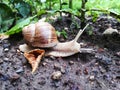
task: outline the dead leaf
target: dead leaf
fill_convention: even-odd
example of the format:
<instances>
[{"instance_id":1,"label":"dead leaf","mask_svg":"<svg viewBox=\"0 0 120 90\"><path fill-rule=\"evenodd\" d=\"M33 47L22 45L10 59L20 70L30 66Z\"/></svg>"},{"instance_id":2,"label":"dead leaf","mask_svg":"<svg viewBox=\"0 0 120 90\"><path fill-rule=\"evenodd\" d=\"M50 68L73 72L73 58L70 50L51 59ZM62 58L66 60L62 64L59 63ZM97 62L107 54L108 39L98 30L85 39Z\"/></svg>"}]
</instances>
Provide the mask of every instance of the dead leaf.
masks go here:
<instances>
[{"instance_id":1,"label":"dead leaf","mask_svg":"<svg viewBox=\"0 0 120 90\"><path fill-rule=\"evenodd\" d=\"M3 40L9 38L9 35L7 35L3 33L0 34L0 39Z\"/></svg>"},{"instance_id":2,"label":"dead leaf","mask_svg":"<svg viewBox=\"0 0 120 90\"><path fill-rule=\"evenodd\" d=\"M32 73L34 73L38 67L39 64L42 58L45 53L45 50L39 49L35 49L28 52L25 52L24 55L25 57L31 65L32 69Z\"/></svg>"}]
</instances>

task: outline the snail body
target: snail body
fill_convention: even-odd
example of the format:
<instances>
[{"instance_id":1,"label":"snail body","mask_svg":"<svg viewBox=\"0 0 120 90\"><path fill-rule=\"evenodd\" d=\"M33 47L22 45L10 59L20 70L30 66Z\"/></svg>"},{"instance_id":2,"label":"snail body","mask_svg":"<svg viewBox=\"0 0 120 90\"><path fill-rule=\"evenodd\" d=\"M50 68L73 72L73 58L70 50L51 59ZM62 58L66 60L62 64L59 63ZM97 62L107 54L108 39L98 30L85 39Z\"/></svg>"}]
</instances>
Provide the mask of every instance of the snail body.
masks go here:
<instances>
[{"instance_id":1,"label":"snail body","mask_svg":"<svg viewBox=\"0 0 120 90\"><path fill-rule=\"evenodd\" d=\"M24 45L20 46L21 49L20 50L24 52L27 51L28 51L35 48L48 48L50 49L46 50L45 55L48 56L63 57L65 57L70 56L79 52L82 50L83 50L83 51L87 49L81 49L80 45L81 44L77 42L78 39L85 29L86 29L88 25L88 23L84 29L79 31L75 38L76 39L70 40L72 41L64 42L62 43L57 40L57 36L55 30L55 28L50 24L46 22L36 22L38 23L27 25L29 26L24 27L22 31L23 33L24 38L27 44L28 45ZM27 50L26 48L27 46ZM33 48L30 48L31 47ZM24 48L26 49L23 49Z\"/></svg>"},{"instance_id":2,"label":"snail body","mask_svg":"<svg viewBox=\"0 0 120 90\"><path fill-rule=\"evenodd\" d=\"M46 56L50 56L61 57L65 57L70 56L74 54L79 52L80 50L80 44L76 42L73 40L72 41L61 43L60 42L54 47L50 49L50 52L49 49L46 53Z\"/></svg>"}]
</instances>

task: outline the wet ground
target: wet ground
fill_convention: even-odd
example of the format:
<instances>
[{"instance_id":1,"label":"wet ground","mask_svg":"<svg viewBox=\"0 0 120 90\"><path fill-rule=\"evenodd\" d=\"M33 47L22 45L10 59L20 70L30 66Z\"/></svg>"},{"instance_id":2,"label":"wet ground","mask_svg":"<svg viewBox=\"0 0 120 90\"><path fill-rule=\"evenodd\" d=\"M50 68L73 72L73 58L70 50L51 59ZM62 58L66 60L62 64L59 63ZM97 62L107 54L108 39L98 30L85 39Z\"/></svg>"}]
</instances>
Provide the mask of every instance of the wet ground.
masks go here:
<instances>
[{"instance_id":1,"label":"wet ground","mask_svg":"<svg viewBox=\"0 0 120 90\"><path fill-rule=\"evenodd\" d=\"M88 19L88 22L90 22L90 26L88 30L85 31L79 40L79 41L87 44L83 46L87 48L91 47L98 51L91 53L79 53L69 57L64 58L58 57L44 57L37 70L34 74L31 74L31 69L30 65L19 50L18 47L19 45L24 43L24 41L22 35L16 35L7 40L0 41L0 90L120 90L120 35L116 34L108 35L102 35L102 33L108 26L108 24L111 24L113 28L117 28L120 32L120 23L113 18L101 17L95 22L92 22L91 19ZM76 24L71 24L71 22L68 18L63 20L56 20L53 24L54 27L58 30L63 30L59 28L61 28L65 29L68 34L68 38L64 40L63 36L59 37L60 41L68 41L74 38L78 31L77 29L76 31ZM54 74L57 78L57 81L54 77L53 79ZM57 77L55 72L59 73ZM92 29L92 34L90 34L90 33Z\"/></svg>"}]
</instances>

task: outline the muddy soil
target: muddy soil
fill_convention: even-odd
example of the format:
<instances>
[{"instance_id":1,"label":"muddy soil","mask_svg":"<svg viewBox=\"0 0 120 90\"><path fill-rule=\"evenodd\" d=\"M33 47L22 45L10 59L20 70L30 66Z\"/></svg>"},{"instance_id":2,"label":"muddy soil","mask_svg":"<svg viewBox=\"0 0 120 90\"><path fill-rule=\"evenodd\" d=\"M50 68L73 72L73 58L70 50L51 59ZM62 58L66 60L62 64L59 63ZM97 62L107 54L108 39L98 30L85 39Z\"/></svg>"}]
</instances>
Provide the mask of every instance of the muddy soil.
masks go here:
<instances>
[{"instance_id":1,"label":"muddy soil","mask_svg":"<svg viewBox=\"0 0 120 90\"><path fill-rule=\"evenodd\" d=\"M111 18L100 16L102 17L98 18L96 22L92 22L90 18L88 18L88 22L90 23L90 27L83 34L78 41L86 44L82 47L91 48L93 48L97 51L90 53L79 53L69 57L64 58L58 57L44 57L41 62L39 66L39 67L34 74L31 74L31 67L23 55L24 54L20 52L18 48L19 45L25 43L21 34L13 36L10 38L6 40L0 40L0 90L120 90L120 35L116 34L108 35L102 35L103 31L108 28L108 24L111 24L113 28L117 28L120 32L120 22L113 18ZM72 24L72 22L69 18L65 18L62 20L57 20L53 23L52 23L54 27L58 30L60 30L64 29L67 33L68 37L64 39L62 35L59 38L60 41L68 41L74 38L77 33L79 29L76 29L76 24ZM56 71L60 71L61 75L57 81L52 78L53 72L58 72ZM90 33L92 29L92 34L90 34ZM80 21L75 21L78 22Z\"/></svg>"}]
</instances>

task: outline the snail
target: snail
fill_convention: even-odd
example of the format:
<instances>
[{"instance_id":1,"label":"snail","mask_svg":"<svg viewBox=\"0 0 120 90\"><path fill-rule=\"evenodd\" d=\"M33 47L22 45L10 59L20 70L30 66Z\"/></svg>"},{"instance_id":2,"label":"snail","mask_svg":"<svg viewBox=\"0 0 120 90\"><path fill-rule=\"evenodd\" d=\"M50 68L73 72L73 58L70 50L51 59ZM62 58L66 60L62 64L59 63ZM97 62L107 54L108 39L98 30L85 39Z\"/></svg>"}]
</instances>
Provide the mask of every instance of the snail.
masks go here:
<instances>
[{"instance_id":1,"label":"snail","mask_svg":"<svg viewBox=\"0 0 120 90\"><path fill-rule=\"evenodd\" d=\"M20 50L24 52L29 51L35 48L47 48L45 52L45 55L48 56L63 57L65 57L73 55L79 52L85 52L83 51L88 52L94 50L92 49L82 48L80 47L80 43L77 42L78 39L83 32L87 27L90 24L87 24L83 30L80 29L78 33L74 39L70 41L66 42L62 42L62 43L58 41L55 29L52 25L47 22L36 22L38 23L27 25L29 26L25 26L22 31L23 35L24 38L27 44L21 45L19 46Z\"/></svg>"}]
</instances>

